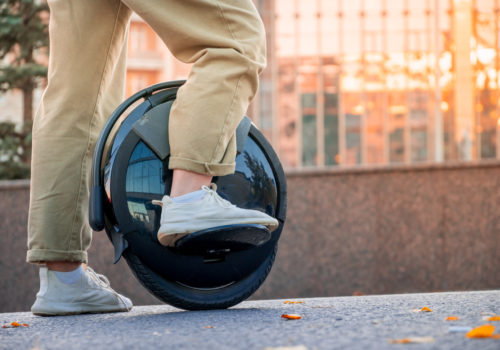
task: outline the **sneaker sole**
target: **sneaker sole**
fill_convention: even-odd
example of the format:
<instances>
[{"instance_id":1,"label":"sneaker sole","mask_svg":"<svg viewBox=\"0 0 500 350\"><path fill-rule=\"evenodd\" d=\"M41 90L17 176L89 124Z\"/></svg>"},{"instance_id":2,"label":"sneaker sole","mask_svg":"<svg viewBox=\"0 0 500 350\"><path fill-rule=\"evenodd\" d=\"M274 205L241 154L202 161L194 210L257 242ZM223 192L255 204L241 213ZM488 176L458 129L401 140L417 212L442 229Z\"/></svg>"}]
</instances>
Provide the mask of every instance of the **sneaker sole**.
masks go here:
<instances>
[{"instance_id":1,"label":"sneaker sole","mask_svg":"<svg viewBox=\"0 0 500 350\"><path fill-rule=\"evenodd\" d=\"M102 311L93 311L73 312L64 312L58 313L38 312L33 312L32 311L33 315L45 317L66 316L74 315L89 314L113 313L124 312L126 312L130 310L124 309L120 310Z\"/></svg>"},{"instance_id":2,"label":"sneaker sole","mask_svg":"<svg viewBox=\"0 0 500 350\"><path fill-rule=\"evenodd\" d=\"M102 306L89 305L85 305L86 309L74 310L74 305L70 304L60 303L51 303L55 308L57 310L43 310L43 308L36 310L31 310L34 315L41 316L63 316L83 314L92 314L107 313L126 312L131 310L126 307L117 308L111 309L103 309Z\"/></svg>"}]
</instances>

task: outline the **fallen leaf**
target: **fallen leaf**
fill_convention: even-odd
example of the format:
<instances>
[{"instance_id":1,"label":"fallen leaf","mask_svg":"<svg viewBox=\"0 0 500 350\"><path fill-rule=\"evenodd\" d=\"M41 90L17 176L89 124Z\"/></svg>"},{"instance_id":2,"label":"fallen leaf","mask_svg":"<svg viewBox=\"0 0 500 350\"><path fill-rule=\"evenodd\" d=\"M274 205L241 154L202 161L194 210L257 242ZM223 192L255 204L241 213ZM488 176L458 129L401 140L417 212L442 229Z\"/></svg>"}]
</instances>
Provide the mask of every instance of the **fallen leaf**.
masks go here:
<instances>
[{"instance_id":1,"label":"fallen leaf","mask_svg":"<svg viewBox=\"0 0 500 350\"><path fill-rule=\"evenodd\" d=\"M210 329L215 327L208 325L210 326L206 326L203 328Z\"/></svg>"},{"instance_id":2,"label":"fallen leaf","mask_svg":"<svg viewBox=\"0 0 500 350\"><path fill-rule=\"evenodd\" d=\"M471 338L488 338L492 337L495 329L496 328L492 325L487 324L475 328L470 331L466 334L466 337Z\"/></svg>"},{"instance_id":3,"label":"fallen leaf","mask_svg":"<svg viewBox=\"0 0 500 350\"><path fill-rule=\"evenodd\" d=\"M405 338L403 339L391 339L390 338L389 343L394 344L402 344L411 343L411 340L409 338Z\"/></svg>"},{"instance_id":4,"label":"fallen leaf","mask_svg":"<svg viewBox=\"0 0 500 350\"><path fill-rule=\"evenodd\" d=\"M494 316L492 316L487 319L487 321L500 321L500 316L496 315Z\"/></svg>"},{"instance_id":5,"label":"fallen leaf","mask_svg":"<svg viewBox=\"0 0 500 350\"><path fill-rule=\"evenodd\" d=\"M292 301L291 301L288 300L282 303L286 304L304 304L304 301Z\"/></svg>"},{"instance_id":6,"label":"fallen leaf","mask_svg":"<svg viewBox=\"0 0 500 350\"><path fill-rule=\"evenodd\" d=\"M421 310L423 312L432 312L432 310L430 308L426 307L422 307Z\"/></svg>"},{"instance_id":7,"label":"fallen leaf","mask_svg":"<svg viewBox=\"0 0 500 350\"><path fill-rule=\"evenodd\" d=\"M390 338L389 343L394 344L399 344L418 343L429 343L434 342L434 338L430 337L408 337L410 338L396 339L391 339Z\"/></svg>"},{"instance_id":8,"label":"fallen leaf","mask_svg":"<svg viewBox=\"0 0 500 350\"><path fill-rule=\"evenodd\" d=\"M457 321L460 319L456 316L448 316L446 319L446 321Z\"/></svg>"},{"instance_id":9,"label":"fallen leaf","mask_svg":"<svg viewBox=\"0 0 500 350\"><path fill-rule=\"evenodd\" d=\"M25 327L29 327L29 325L25 323L21 323L14 321L9 324L3 325L2 328L12 328Z\"/></svg>"},{"instance_id":10,"label":"fallen leaf","mask_svg":"<svg viewBox=\"0 0 500 350\"><path fill-rule=\"evenodd\" d=\"M296 314L282 314L281 317L282 318L290 320L298 320L302 318L300 315Z\"/></svg>"}]
</instances>

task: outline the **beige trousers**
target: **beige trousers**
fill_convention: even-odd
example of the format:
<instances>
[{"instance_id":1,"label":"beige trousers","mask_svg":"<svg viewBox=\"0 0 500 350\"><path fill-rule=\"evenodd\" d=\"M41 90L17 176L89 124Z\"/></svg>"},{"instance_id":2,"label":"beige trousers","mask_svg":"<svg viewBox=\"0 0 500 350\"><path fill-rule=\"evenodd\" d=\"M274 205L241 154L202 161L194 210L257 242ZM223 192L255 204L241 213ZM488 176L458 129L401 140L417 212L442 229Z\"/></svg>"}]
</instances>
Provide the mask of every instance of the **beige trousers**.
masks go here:
<instances>
[{"instance_id":1,"label":"beige trousers","mask_svg":"<svg viewBox=\"0 0 500 350\"><path fill-rule=\"evenodd\" d=\"M91 230L88 223L88 198L92 153L99 133L108 117L123 99L128 24L132 10L140 15L157 33L175 56L181 61L193 64L187 83L181 87L171 113L169 138L171 147L170 167L214 175L224 175L234 172L236 150L234 132L258 87L258 75L265 66L265 38L263 24L251 0L50 0L50 50L48 83L34 121L30 207L28 226L28 247L27 260L31 262L54 261L74 261L87 262L87 250L91 241Z\"/></svg>"}]
</instances>

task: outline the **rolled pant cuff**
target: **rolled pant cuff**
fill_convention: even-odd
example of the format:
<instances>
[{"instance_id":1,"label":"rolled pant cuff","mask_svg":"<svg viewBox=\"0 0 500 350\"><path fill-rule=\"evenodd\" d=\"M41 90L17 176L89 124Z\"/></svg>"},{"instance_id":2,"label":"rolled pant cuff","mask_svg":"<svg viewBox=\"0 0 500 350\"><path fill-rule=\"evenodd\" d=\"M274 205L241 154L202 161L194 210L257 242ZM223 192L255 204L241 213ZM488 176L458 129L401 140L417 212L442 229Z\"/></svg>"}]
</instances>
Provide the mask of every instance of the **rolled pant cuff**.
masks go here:
<instances>
[{"instance_id":1,"label":"rolled pant cuff","mask_svg":"<svg viewBox=\"0 0 500 350\"><path fill-rule=\"evenodd\" d=\"M222 176L234 173L235 169L235 163L226 164L214 163L202 162L194 160L184 158L176 157L170 157L169 164L169 169L180 169L213 176Z\"/></svg>"},{"instance_id":2,"label":"rolled pant cuff","mask_svg":"<svg viewBox=\"0 0 500 350\"><path fill-rule=\"evenodd\" d=\"M87 251L62 251L58 250L38 249L32 249L27 252L27 262L34 263L38 262L57 261L78 262L85 263L89 262L88 261Z\"/></svg>"}]
</instances>

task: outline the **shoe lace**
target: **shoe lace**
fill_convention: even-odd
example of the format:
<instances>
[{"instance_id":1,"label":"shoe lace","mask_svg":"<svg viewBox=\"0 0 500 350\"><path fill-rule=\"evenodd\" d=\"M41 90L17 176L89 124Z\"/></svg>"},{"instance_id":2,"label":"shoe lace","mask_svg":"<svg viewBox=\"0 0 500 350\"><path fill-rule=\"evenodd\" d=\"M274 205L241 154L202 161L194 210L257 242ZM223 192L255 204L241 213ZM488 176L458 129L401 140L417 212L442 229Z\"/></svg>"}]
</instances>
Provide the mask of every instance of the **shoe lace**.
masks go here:
<instances>
[{"instance_id":1,"label":"shoe lace","mask_svg":"<svg viewBox=\"0 0 500 350\"><path fill-rule=\"evenodd\" d=\"M110 283L108 278L105 276L101 274L96 273L93 269L87 266L86 269L86 270L88 274L94 282L96 282L99 286L103 287L108 288L110 287Z\"/></svg>"},{"instance_id":2,"label":"shoe lace","mask_svg":"<svg viewBox=\"0 0 500 350\"><path fill-rule=\"evenodd\" d=\"M213 183L208 187L209 186L202 186L202 189L207 192L207 195L209 195L215 199L220 205L226 208L234 207L235 205L230 202L229 201L224 199L216 192L217 188L217 184Z\"/></svg>"},{"instance_id":3,"label":"shoe lace","mask_svg":"<svg viewBox=\"0 0 500 350\"><path fill-rule=\"evenodd\" d=\"M105 276L101 274L95 272L91 267L87 266L85 270L86 270L89 277L98 285L111 291L118 299L127 309L129 312L131 309L127 304L124 299L123 296L118 293L111 288L110 285L109 279Z\"/></svg>"}]
</instances>

